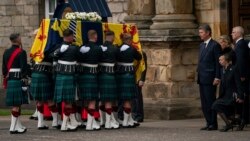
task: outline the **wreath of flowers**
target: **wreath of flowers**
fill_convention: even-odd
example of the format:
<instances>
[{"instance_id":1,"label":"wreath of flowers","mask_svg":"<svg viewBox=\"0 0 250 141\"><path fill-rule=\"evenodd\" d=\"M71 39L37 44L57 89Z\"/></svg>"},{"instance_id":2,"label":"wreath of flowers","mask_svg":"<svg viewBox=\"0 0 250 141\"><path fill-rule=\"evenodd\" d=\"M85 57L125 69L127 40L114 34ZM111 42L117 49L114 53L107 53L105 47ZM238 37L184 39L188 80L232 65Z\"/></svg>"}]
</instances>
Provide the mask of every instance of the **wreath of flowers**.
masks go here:
<instances>
[{"instance_id":1,"label":"wreath of flowers","mask_svg":"<svg viewBox=\"0 0 250 141\"><path fill-rule=\"evenodd\" d=\"M101 22L102 18L97 12L88 12L90 13L82 12L70 12L66 14L65 17L66 19L71 20L81 20L95 22Z\"/></svg>"}]
</instances>

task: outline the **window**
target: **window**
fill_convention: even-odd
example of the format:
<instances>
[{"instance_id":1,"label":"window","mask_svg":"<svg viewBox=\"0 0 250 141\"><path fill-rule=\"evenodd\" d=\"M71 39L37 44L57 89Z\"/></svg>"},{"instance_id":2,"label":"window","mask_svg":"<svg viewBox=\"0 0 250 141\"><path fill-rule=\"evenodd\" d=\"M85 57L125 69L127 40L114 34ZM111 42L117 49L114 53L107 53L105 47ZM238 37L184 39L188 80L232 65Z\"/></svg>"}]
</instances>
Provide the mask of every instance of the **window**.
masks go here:
<instances>
[{"instance_id":1,"label":"window","mask_svg":"<svg viewBox=\"0 0 250 141\"><path fill-rule=\"evenodd\" d=\"M52 18L56 7L57 5L57 0L45 0L45 18Z\"/></svg>"}]
</instances>

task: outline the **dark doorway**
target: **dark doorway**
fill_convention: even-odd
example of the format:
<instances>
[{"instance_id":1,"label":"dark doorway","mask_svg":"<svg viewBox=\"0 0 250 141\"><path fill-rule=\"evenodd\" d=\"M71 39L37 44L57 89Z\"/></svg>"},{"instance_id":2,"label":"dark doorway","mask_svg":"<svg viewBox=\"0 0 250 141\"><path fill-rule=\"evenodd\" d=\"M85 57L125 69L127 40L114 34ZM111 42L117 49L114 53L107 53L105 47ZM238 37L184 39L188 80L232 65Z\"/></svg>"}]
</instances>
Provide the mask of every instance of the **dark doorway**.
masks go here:
<instances>
[{"instance_id":1,"label":"dark doorway","mask_svg":"<svg viewBox=\"0 0 250 141\"><path fill-rule=\"evenodd\" d=\"M246 35L250 34L250 0L230 0L229 5L229 24L230 30L235 26L241 26L245 29L245 33Z\"/></svg>"}]
</instances>

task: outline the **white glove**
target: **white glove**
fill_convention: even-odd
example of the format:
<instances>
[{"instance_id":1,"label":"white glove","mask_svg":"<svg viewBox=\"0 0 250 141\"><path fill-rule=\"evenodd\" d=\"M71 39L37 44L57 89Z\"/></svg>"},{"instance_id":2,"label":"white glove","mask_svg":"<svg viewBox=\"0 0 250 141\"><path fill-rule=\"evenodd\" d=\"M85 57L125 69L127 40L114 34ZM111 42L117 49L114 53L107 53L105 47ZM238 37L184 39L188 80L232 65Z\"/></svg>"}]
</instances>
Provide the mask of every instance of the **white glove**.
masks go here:
<instances>
[{"instance_id":1,"label":"white glove","mask_svg":"<svg viewBox=\"0 0 250 141\"><path fill-rule=\"evenodd\" d=\"M80 49L81 54L82 53L85 53L89 52L90 48L91 47L82 46Z\"/></svg>"},{"instance_id":2,"label":"white glove","mask_svg":"<svg viewBox=\"0 0 250 141\"><path fill-rule=\"evenodd\" d=\"M60 49L60 52L63 53L64 52L68 49L69 45L67 45L63 44Z\"/></svg>"},{"instance_id":3,"label":"white glove","mask_svg":"<svg viewBox=\"0 0 250 141\"><path fill-rule=\"evenodd\" d=\"M101 44L101 47L103 52L107 51L107 47L106 46L102 46Z\"/></svg>"},{"instance_id":4,"label":"white glove","mask_svg":"<svg viewBox=\"0 0 250 141\"><path fill-rule=\"evenodd\" d=\"M27 91L28 88L26 87L22 87L23 92L24 91Z\"/></svg>"},{"instance_id":5,"label":"white glove","mask_svg":"<svg viewBox=\"0 0 250 141\"><path fill-rule=\"evenodd\" d=\"M248 46L250 49L250 43L249 41Z\"/></svg>"},{"instance_id":6,"label":"white glove","mask_svg":"<svg viewBox=\"0 0 250 141\"><path fill-rule=\"evenodd\" d=\"M121 52L126 50L130 47L127 45L122 45L120 49Z\"/></svg>"}]
</instances>

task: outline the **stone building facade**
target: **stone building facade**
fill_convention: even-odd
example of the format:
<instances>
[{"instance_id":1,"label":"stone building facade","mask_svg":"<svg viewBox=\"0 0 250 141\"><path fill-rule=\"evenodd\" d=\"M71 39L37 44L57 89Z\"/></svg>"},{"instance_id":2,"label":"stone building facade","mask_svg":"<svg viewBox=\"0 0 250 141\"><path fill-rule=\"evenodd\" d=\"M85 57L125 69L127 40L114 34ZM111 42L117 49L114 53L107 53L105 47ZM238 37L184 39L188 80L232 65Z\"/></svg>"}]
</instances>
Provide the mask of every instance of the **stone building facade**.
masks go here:
<instances>
[{"instance_id":1,"label":"stone building facade","mask_svg":"<svg viewBox=\"0 0 250 141\"><path fill-rule=\"evenodd\" d=\"M139 29L142 46L148 57L148 70L146 83L143 89L146 118L163 119L176 119L200 117L201 115L198 87L196 83L197 77L196 70L198 57L199 45L200 41L196 31L199 24L207 23L211 25L213 32L213 38L216 38L223 34L230 34L232 26L238 25L242 25L246 28L246 33L250 34L250 19L247 12L248 10L244 10L250 2L249 0L106 0L114 17L109 18L109 22L116 22L120 23L127 22L136 23ZM0 0L0 57L5 47L9 46L8 36L12 32L20 32L23 36L23 46L28 50L32 43L32 38L30 33L39 26L40 21L45 17L45 0Z\"/></svg>"}]
</instances>

